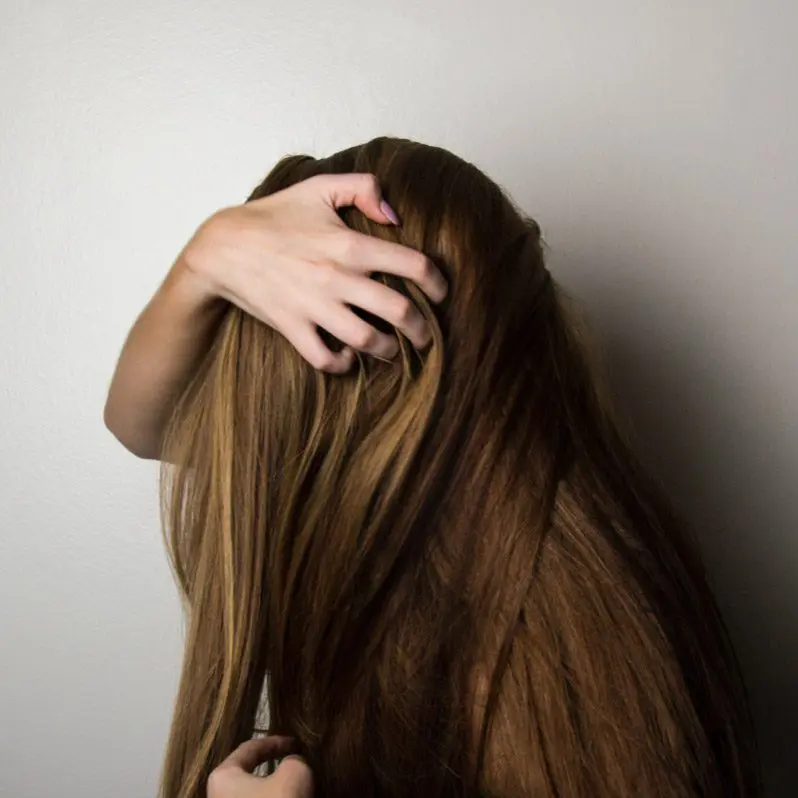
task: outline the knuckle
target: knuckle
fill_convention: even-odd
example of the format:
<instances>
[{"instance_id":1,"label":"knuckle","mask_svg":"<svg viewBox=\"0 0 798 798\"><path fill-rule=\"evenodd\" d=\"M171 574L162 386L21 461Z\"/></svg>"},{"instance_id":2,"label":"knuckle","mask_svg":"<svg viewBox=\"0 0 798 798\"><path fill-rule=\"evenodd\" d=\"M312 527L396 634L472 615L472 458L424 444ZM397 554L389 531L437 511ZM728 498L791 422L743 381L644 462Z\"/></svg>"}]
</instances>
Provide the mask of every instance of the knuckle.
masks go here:
<instances>
[{"instance_id":1,"label":"knuckle","mask_svg":"<svg viewBox=\"0 0 798 798\"><path fill-rule=\"evenodd\" d=\"M338 277L338 269L334 264L327 262L322 262L316 265L315 274L317 284L324 290L329 289L336 281Z\"/></svg>"},{"instance_id":2,"label":"knuckle","mask_svg":"<svg viewBox=\"0 0 798 798\"><path fill-rule=\"evenodd\" d=\"M330 184L329 175L323 174L315 174L302 179L291 187L297 191L307 192L306 196L311 196L325 193Z\"/></svg>"},{"instance_id":3,"label":"knuckle","mask_svg":"<svg viewBox=\"0 0 798 798\"><path fill-rule=\"evenodd\" d=\"M433 267L430 259L425 256L421 255L416 259L414 267L414 276L416 280L423 281L428 279L432 274Z\"/></svg>"},{"instance_id":4,"label":"knuckle","mask_svg":"<svg viewBox=\"0 0 798 798\"><path fill-rule=\"evenodd\" d=\"M347 263L351 262L356 258L359 248L360 241L358 236L350 230L343 230L336 234L337 237L336 246L338 256L343 263Z\"/></svg>"},{"instance_id":5,"label":"knuckle","mask_svg":"<svg viewBox=\"0 0 798 798\"><path fill-rule=\"evenodd\" d=\"M375 174L371 173L366 173L362 176L364 189L369 193L375 194L380 192L380 185L379 180Z\"/></svg>"},{"instance_id":6,"label":"knuckle","mask_svg":"<svg viewBox=\"0 0 798 798\"><path fill-rule=\"evenodd\" d=\"M328 370L332 368L334 363L334 359L332 353L326 350L322 350L313 354L308 360L313 367L319 370Z\"/></svg>"},{"instance_id":7,"label":"knuckle","mask_svg":"<svg viewBox=\"0 0 798 798\"><path fill-rule=\"evenodd\" d=\"M393 306L390 311L390 320L399 325L409 322L414 317L414 308L413 304L409 298L400 295L393 300Z\"/></svg>"},{"instance_id":8,"label":"knuckle","mask_svg":"<svg viewBox=\"0 0 798 798\"><path fill-rule=\"evenodd\" d=\"M352 335L353 339L353 345L357 348L363 350L367 350L373 347L375 343L377 334L374 329L366 325L362 326L358 326Z\"/></svg>"}]
</instances>

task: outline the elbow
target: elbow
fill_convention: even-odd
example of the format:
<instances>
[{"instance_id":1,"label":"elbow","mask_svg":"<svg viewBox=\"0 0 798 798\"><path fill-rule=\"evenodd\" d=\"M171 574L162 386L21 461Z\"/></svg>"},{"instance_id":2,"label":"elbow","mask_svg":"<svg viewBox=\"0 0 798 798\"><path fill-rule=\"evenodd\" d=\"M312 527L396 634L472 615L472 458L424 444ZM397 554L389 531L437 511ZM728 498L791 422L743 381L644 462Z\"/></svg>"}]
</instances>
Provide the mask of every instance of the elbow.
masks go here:
<instances>
[{"instance_id":1,"label":"elbow","mask_svg":"<svg viewBox=\"0 0 798 798\"><path fill-rule=\"evenodd\" d=\"M107 401L104 408L103 419L106 428L125 449L140 459L147 460L159 460L159 452L157 447L143 435L139 434L122 420L115 411L112 403Z\"/></svg>"}]
</instances>

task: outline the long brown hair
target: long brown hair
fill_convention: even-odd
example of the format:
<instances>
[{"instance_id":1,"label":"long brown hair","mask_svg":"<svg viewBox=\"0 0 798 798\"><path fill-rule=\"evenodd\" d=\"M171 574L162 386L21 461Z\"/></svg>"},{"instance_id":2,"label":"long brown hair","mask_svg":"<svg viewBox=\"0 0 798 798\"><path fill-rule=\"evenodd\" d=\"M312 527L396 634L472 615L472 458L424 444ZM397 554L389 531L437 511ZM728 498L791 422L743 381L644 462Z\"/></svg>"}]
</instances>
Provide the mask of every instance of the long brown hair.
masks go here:
<instances>
[{"instance_id":1,"label":"long brown hair","mask_svg":"<svg viewBox=\"0 0 798 798\"><path fill-rule=\"evenodd\" d=\"M545 267L540 232L479 169L442 149L383 137L322 160L296 155L281 161L249 198L262 197L319 173L371 172L402 219L401 227L377 226L353 208L340 214L350 228L417 248L439 263L451 286L446 303L434 309L411 282L375 275L413 299L433 327L432 346L418 352L400 335L401 355L389 363L363 357L350 375L334 376L314 371L280 335L231 305L201 369L176 406L168 433L162 484L168 546L189 613L185 658L164 771L163 798L201 798L209 771L254 731L262 692L267 688L270 731L294 736L314 769L319 796L478 796L707 796L727 798L759 795L758 767L746 697L738 667L696 550L655 483L637 462L615 421L578 316Z\"/></svg>"}]
</instances>

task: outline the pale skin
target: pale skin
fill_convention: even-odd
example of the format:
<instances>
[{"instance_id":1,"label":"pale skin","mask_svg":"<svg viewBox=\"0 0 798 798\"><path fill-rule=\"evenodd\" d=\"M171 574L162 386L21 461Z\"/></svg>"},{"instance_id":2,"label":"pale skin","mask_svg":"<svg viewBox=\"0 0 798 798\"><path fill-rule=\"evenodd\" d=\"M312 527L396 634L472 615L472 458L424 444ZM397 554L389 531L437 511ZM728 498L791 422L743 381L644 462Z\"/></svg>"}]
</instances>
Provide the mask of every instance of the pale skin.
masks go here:
<instances>
[{"instance_id":1,"label":"pale skin","mask_svg":"<svg viewBox=\"0 0 798 798\"><path fill-rule=\"evenodd\" d=\"M207 798L311 798L313 794L313 779L311 770L302 758L291 754L292 739L284 737L272 736L248 741L240 746L210 774L207 785ZM253 775L253 771L263 762L284 757L275 772L264 778Z\"/></svg>"},{"instance_id":2,"label":"pale skin","mask_svg":"<svg viewBox=\"0 0 798 798\"><path fill-rule=\"evenodd\" d=\"M352 368L356 351L384 359L395 357L399 345L395 337L378 331L347 307L359 307L392 324L417 347L424 347L430 336L425 320L410 300L369 277L374 271L411 279L436 303L446 297L446 281L431 260L414 250L349 230L338 217L335 209L354 205L376 223L397 224L395 212L383 202L376 177L366 174L317 176L268 197L219 210L202 223L180 253L163 282L132 327L120 355L106 401L104 416L106 425L125 447L141 458L160 459L163 434L170 407L192 375L213 336L227 303L232 303L282 333L312 366L335 374ZM328 349L318 335L317 325L346 344L340 353Z\"/></svg>"},{"instance_id":3,"label":"pale skin","mask_svg":"<svg viewBox=\"0 0 798 798\"><path fill-rule=\"evenodd\" d=\"M343 225L335 209L352 205L380 224L398 224L394 211L382 201L379 185L371 174L317 176L269 197L220 210L203 222L177 257L165 279L130 330L116 366L103 413L107 427L128 450L145 459L160 459L162 437L171 405L194 373L216 330L227 303L232 303L280 332L314 368L340 374L353 366L356 351L389 360L399 349L395 337L379 332L356 315L348 306L359 307L392 324L417 347L423 347L431 337L424 318L406 297L369 278L374 271L412 279L436 303L447 295L446 281L431 261L419 252L355 232ZM302 759L292 755L290 738L270 737L246 741L210 774L207 790L208 798L311 798L313 787L311 771ZM317 333L318 325L346 344L337 354L326 347ZM275 773L263 779L252 772L265 761L284 757Z\"/></svg>"}]
</instances>

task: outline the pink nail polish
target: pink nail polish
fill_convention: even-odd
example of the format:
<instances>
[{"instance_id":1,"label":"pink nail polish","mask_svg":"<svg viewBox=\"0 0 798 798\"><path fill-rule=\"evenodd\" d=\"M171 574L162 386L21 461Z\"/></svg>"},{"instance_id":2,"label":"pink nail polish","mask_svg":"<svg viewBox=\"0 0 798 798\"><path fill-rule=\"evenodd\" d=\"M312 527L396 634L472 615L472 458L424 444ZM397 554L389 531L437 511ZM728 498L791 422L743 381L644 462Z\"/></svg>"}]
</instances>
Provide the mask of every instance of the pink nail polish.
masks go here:
<instances>
[{"instance_id":1,"label":"pink nail polish","mask_svg":"<svg viewBox=\"0 0 798 798\"><path fill-rule=\"evenodd\" d=\"M400 223L399 219L396 213L386 201L382 200L380 204L380 209L384 216L388 219L395 225L399 225Z\"/></svg>"}]
</instances>

